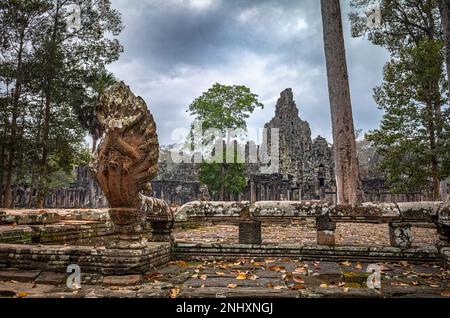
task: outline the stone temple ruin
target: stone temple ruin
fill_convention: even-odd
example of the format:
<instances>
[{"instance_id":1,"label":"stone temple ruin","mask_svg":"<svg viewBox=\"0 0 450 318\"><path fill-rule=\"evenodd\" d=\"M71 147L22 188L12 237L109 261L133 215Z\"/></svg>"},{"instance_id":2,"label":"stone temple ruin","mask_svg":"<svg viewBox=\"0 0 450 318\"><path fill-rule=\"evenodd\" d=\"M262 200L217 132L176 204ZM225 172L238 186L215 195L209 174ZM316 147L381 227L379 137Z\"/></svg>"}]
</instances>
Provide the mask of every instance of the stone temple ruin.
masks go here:
<instances>
[{"instance_id":1,"label":"stone temple ruin","mask_svg":"<svg viewBox=\"0 0 450 318\"><path fill-rule=\"evenodd\" d=\"M270 136L270 130L277 127L280 131L280 169L278 174L261 174L260 165L251 163L249 159L249 147L258 147L252 142L245 144L247 186L242 193L233 197L225 197L226 201L243 200L252 200L251 195L253 189L254 201L277 200L285 201L294 200L335 200L334 162L333 162L332 147L325 138L319 136L312 138L309 123L301 119L291 89L286 89L281 94L275 108L275 116L264 126L268 131L266 136ZM161 146L159 153L157 176L151 181L152 187L152 196L165 200L171 205L180 206L186 203L197 200L201 194L201 186L198 176L198 164L188 163L175 164L172 160L170 151L174 146ZM87 167L78 167L75 169L76 181L64 188L55 190L45 199L45 207L52 208L76 208L80 207L101 208L108 208L108 203L98 184L92 179ZM362 150L359 155L363 186L368 201L377 202L412 202L429 200L425 192L419 191L413 193L397 194L392 194L384 176L375 166L378 158L373 149L366 150L367 144L363 142L359 146ZM35 204L35 193L31 189L18 186L15 192L15 206L19 208L32 208ZM218 195L212 195L211 200L218 200Z\"/></svg>"},{"instance_id":2,"label":"stone temple ruin","mask_svg":"<svg viewBox=\"0 0 450 318\"><path fill-rule=\"evenodd\" d=\"M255 200L259 201L274 200L293 200L325 198L326 194L334 191L334 180L332 150L326 139L320 136L315 139L311 139L311 130L308 122L302 120L299 116L299 111L293 98L293 93L291 89L286 89L281 94L275 108L275 116L265 126L270 137L270 130L276 128L280 130L280 166L279 173L273 174L261 174L258 164L249 163L248 155L250 143L246 144L246 177L248 181L247 188L235 198L230 199L251 200L251 191L253 187L255 194ZM198 180L198 166L188 163L174 164L171 160L169 151L163 150L160 159L158 176L152 183L155 196L179 205L196 200L199 195L200 184ZM216 196L211 199L218 199Z\"/></svg>"},{"instance_id":3,"label":"stone temple ruin","mask_svg":"<svg viewBox=\"0 0 450 318\"><path fill-rule=\"evenodd\" d=\"M379 204L365 203L358 206L341 206L327 200L299 200L298 185L306 180L316 184L309 190L317 196L317 189L330 186L330 150L325 140L319 138L312 142L307 124L299 119L290 89L284 92L277 105L277 116L268 126L282 125L283 130L294 135L295 143L285 140L281 176L268 180L250 175L252 200L225 202L195 200L173 210L166 201L153 197L155 191L149 183L156 176L159 147L155 123L144 101L134 95L123 82L108 89L100 99L97 116L105 131L91 168L109 204L108 209L10 210L0 211L0 286L8 292L21 282L28 283L27 293L39 294L33 286L45 285L44 294L59 297L67 295L66 276L67 268L75 265L81 269L81 284L91 286L79 292L81 297L173 297L184 287L184 296L211 297L232 296L233 282L244 283L235 276L235 272L217 274L217 269L198 275L209 261L214 263L240 261L231 266L248 266L238 276L244 275L249 266L266 276L261 278L253 276L247 280L240 296L317 297L352 296L387 297L412 293L418 290L399 291L395 286L380 291L366 288L367 272L344 274L343 267L350 262L358 262L359 272L363 267L361 263L400 262L431 263L427 268L440 268L438 285L433 281L425 293L446 293L441 284L449 284L446 274L450 261L450 202L383 203ZM338 245L336 235L338 226L345 223L356 224L385 224L389 230L389 241L387 245ZM207 224L235 224L239 231L237 243L227 244L216 241L190 243L174 240L174 230ZM306 222L314 227L315 237L312 244L287 243L280 240L273 244L265 244L263 225L279 223L290 227L294 222ZM423 227L436 229L436 242L418 246L413 244L414 236L412 228ZM302 268L292 269L301 285L290 285L286 269L272 265L275 257L284 262L306 262ZM190 273L186 261L201 262L198 267ZM341 284L355 285L355 279L360 280L357 287L336 288ZM276 193L285 182L287 192ZM331 291L321 286L324 282L334 287ZM165 272L170 280L160 281ZM128 291L119 286L134 285ZM303 169L291 170L294 165ZM274 289L273 281L280 286ZM293 160L295 154L299 155L299 159ZM189 174L194 170L185 170Z\"/></svg>"}]
</instances>

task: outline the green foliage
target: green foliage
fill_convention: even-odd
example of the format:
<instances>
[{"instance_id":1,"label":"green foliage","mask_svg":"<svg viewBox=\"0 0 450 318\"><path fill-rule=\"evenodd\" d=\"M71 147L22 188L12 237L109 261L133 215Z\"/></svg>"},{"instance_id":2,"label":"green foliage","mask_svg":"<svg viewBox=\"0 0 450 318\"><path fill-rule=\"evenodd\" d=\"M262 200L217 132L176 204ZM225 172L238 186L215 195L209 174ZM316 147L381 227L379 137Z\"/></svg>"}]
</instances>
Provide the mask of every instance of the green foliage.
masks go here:
<instances>
[{"instance_id":1,"label":"green foliage","mask_svg":"<svg viewBox=\"0 0 450 318\"><path fill-rule=\"evenodd\" d=\"M250 89L244 86L227 86L216 83L208 91L204 93L189 106L188 111L194 118L194 123L191 127L191 134L188 140L189 147L193 147L193 142L192 135L199 132L195 131L196 123L201 123L201 127L202 131L213 128L219 130L225 138L228 129L240 129L245 132L247 128L246 121L256 108L263 108L263 104L258 101L258 96L250 91ZM200 168L199 178L201 182L207 185L212 192L220 191L222 196L224 192L231 193L239 193L246 187L246 181L244 176L245 166L239 158L235 149L234 159L234 163L227 163L216 161L209 163L203 163ZM213 144L223 140L214 140L214 136L202 135L201 144L195 146L201 146L206 150L206 154L210 153ZM222 155L226 158L226 149ZM231 139L237 136L229 136Z\"/></svg>"},{"instance_id":2,"label":"green foliage","mask_svg":"<svg viewBox=\"0 0 450 318\"><path fill-rule=\"evenodd\" d=\"M417 47L399 49L399 57L390 61L384 68L384 83L375 89L374 97L379 107L385 112L380 128L368 134L366 139L373 141L382 157L381 167L386 173L395 190L400 191L408 191L427 186L432 174L432 168L431 164L434 158L438 161L440 178L447 176L449 170L448 161L449 152L445 149L448 147L450 120L450 111L446 103L445 95L446 83L444 76L442 46L440 41L423 40Z\"/></svg>"},{"instance_id":3,"label":"green foliage","mask_svg":"<svg viewBox=\"0 0 450 318\"><path fill-rule=\"evenodd\" d=\"M202 122L202 126L203 130L214 128L221 130L223 133L228 128L240 128L247 129L246 121L257 107L263 108L263 104L258 101L256 94L251 93L250 89L244 86L228 86L215 83L208 91L204 93L191 104L188 109L189 114L197 120Z\"/></svg>"},{"instance_id":4,"label":"green foliage","mask_svg":"<svg viewBox=\"0 0 450 318\"><path fill-rule=\"evenodd\" d=\"M397 54L399 49L416 45L424 38L434 39L438 39L441 35L439 31L440 25L440 21L439 10L437 0L416 0L412 1L406 0L351 0L350 3L352 10L349 15L350 23L351 21L352 36L357 37L365 36L371 42L376 45L384 47L393 55ZM379 5L382 21L381 27L368 27L366 11L375 5Z\"/></svg>"},{"instance_id":5,"label":"green foliage","mask_svg":"<svg viewBox=\"0 0 450 318\"><path fill-rule=\"evenodd\" d=\"M86 131L96 136L100 134L95 117L95 107L98 96L114 80L112 75L105 71L106 65L118 59L123 49L116 37L123 29L120 14L112 8L110 0L95 1L87 0L5 0L0 2L0 153L0 179L10 172L13 176L12 184L25 184L37 189L41 200L49 190L66 184L72 180L73 169L75 165L87 163L89 150L85 146ZM81 9L81 27L77 29L68 28L67 22L69 5L78 5ZM7 166L8 156L14 159L11 167ZM2 200L0 188L0 205ZM0 186L5 182L1 179Z\"/></svg>"},{"instance_id":6,"label":"green foliage","mask_svg":"<svg viewBox=\"0 0 450 318\"><path fill-rule=\"evenodd\" d=\"M226 163L214 161L210 163L204 162L200 165L199 178L200 182L207 185L211 192L216 193L223 190L228 193L238 194L246 187L247 182L244 176L245 174L245 164L238 160L236 150L233 163ZM225 148L224 150L224 158L227 154Z\"/></svg>"}]
</instances>

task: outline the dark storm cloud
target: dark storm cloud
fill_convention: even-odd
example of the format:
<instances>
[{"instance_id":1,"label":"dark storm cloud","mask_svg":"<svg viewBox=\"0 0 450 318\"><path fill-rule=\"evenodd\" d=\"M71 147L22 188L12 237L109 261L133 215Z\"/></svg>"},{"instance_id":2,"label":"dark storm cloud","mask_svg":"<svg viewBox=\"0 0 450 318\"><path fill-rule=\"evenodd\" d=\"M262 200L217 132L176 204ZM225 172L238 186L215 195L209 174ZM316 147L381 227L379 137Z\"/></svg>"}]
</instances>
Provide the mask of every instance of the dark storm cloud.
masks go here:
<instances>
[{"instance_id":1,"label":"dark storm cloud","mask_svg":"<svg viewBox=\"0 0 450 318\"><path fill-rule=\"evenodd\" d=\"M119 61L110 66L112 71L131 86L134 91L144 97L156 117L161 143L170 143L173 130L179 127L189 127L191 120L184 111L191 101L216 82L247 85L257 94L266 106L264 110L255 112L248 122L251 128L260 128L273 116L275 103L280 91L287 87L293 88L301 117L309 121L314 135L320 134L330 139L331 131L319 0L290 1L272 0L247 1L237 0L112 0L113 5L122 13L126 28L120 38L126 50ZM344 6L347 52L356 127L366 130L376 128L380 115L372 98L372 89L381 82L381 69L386 59L384 51L373 46L364 39L350 39L346 18L347 8Z\"/></svg>"}]
</instances>

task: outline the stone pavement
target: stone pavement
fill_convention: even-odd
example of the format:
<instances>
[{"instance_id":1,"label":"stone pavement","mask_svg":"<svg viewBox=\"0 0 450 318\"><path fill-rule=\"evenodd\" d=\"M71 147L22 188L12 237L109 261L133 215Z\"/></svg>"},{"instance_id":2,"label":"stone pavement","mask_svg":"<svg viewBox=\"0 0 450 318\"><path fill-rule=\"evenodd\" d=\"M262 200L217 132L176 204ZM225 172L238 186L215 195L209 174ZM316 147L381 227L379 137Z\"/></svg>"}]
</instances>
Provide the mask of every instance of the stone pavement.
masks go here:
<instances>
[{"instance_id":1,"label":"stone pavement","mask_svg":"<svg viewBox=\"0 0 450 318\"><path fill-rule=\"evenodd\" d=\"M233 262L193 262L175 261L146 275L136 275L117 277L82 274L81 290L71 291L66 286L66 274L35 271L16 271L11 269L0 271L0 297L63 298L115 298L119 297L124 298L194 298L198 297L219 298L248 297L261 298L270 297L295 298L346 297L450 297L450 270L432 263L412 264L406 262L392 263L378 263L381 270L381 289L367 289L367 279L370 274L365 272L369 264L354 262L306 262L284 259L257 259L255 260L237 260Z\"/></svg>"}]
</instances>

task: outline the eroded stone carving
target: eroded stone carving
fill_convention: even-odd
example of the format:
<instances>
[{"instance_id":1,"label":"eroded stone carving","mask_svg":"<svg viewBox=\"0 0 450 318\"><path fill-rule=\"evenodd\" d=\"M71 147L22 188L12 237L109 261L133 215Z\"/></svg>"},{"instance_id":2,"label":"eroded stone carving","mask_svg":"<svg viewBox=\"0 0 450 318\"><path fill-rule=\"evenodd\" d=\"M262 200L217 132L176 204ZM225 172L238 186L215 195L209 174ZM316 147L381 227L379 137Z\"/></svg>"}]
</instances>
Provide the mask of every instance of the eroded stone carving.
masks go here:
<instances>
[{"instance_id":1,"label":"eroded stone carving","mask_svg":"<svg viewBox=\"0 0 450 318\"><path fill-rule=\"evenodd\" d=\"M110 87L100 98L97 109L97 118L104 131L102 139L91 167L98 184L102 189L110 205L109 213L120 239L121 246L128 248L133 247L143 247L142 236L145 227L144 223L148 220L154 218L160 221L172 222L173 218L170 208L164 201L146 196L152 190L148 188L149 182L156 176L159 153L158 139L155 122L144 100L140 97L136 97L125 84L121 82Z\"/></svg>"},{"instance_id":2,"label":"eroded stone carving","mask_svg":"<svg viewBox=\"0 0 450 318\"><path fill-rule=\"evenodd\" d=\"M159 146L155 123L143 99L135 96L126 84L122 82L111 87L100 97L97 110L97 117L105 132L99 146L97 155L92 166L97 181L102 189L112 208L127 207L139 207L139 199L138 194L144 189L145 185L155 177L157 172L157 163L159 155Z\"/></svg>"}]
</instances>

